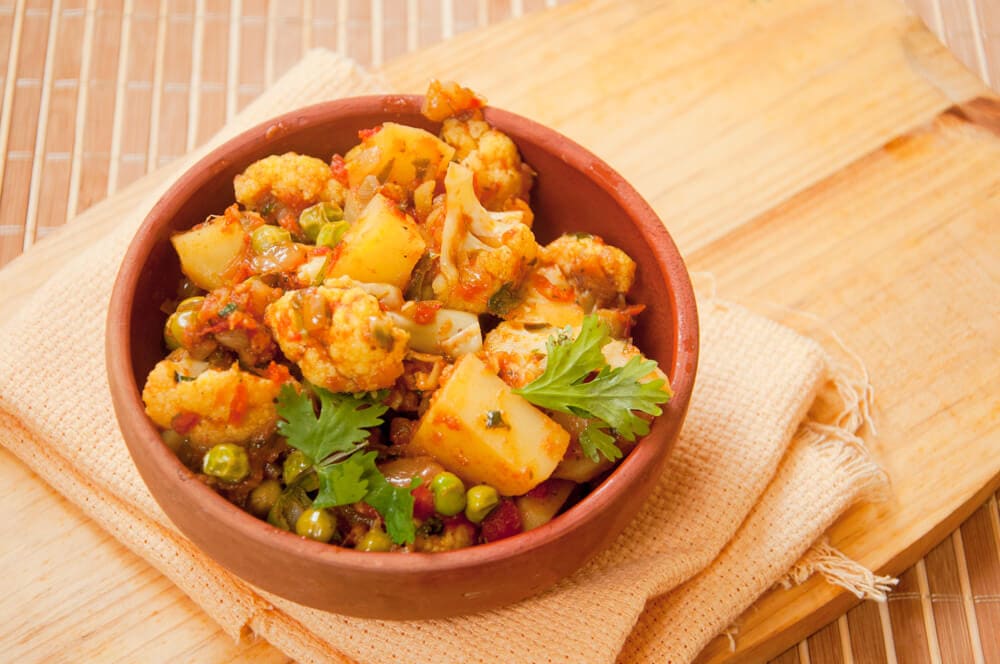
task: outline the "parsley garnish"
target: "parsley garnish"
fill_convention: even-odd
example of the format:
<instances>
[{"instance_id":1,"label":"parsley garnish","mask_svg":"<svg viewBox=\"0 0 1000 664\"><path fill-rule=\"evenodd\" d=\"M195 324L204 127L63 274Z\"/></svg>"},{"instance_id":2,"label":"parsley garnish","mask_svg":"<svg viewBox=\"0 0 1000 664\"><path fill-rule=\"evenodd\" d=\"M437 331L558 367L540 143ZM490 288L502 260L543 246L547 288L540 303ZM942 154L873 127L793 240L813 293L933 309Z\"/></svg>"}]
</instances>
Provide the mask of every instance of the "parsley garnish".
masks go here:
<instances>
[{"instance_id":1,"label":"parsley garnish","mask_svg":"<svg viewBox=\"0 0 1000 664\"><path fill-rule=\"evenodd\" d=\"M232 314L237 308L237 304L230 302L221 308L218 313L219 317L225 318Z\"/></svg>"},{"instance_id":2,"label":"parsley garnish","mask_svg":"<svg viewBox=\"0 0 1000 664\"><path fill-rule=\"evenodd\" d=\"M571 328L566 328L546 341L547 359L545 371L529 384L513 391L537 406L588 418L590 422L580 436L581 447L590 459L597 462L599 452L612 461L622 456L608 428L631 442L649 432L649 422L638 415L635 410L655 416L663 413L658 404L668 401L671 395L662 379L639 382L657 367L657 362L635 355L623 367L611 368L600 350L610 339L607 327L594 315L584 316L581 331L575 340L571 339Z\"/></svg>"},{"instance_id":3,"label":"parsley garnish","mask_svg":"<svg viewBox=\"0 0 1000 664\"><path fill-rule=\"evenodd\" d=\"M615 438L611 435L594 420L590 420L579 436L579 441L582 449L586 456L596 463L599 459L599 452L610 461L614 461L624 456L615 443Z\"/></svg>"},{"instance_id":4,"label":"parsley garnish","mask_svg":"<svg viewBox=\"0 0 1000 664\"><path fill-rule=\"evenodd\" d=\"M320 410L317 418L312 400L306 392L300 393L287 383L282 388L277 401L277 411L280 416L278 431L286 438L289 445L301 451L308 457L319 480L319 491L313 503L316 508L333 507L363 501L375 508L383 517L387 532L396 544L411 543L415 536L412 490L420 483L415 479L409 488L396 487L389 483L375 465L376 452L362 452L369 435L369 430L382 424L387 407L370 399L347 394L336 394L315 386L310 388L319 398Z\"/></svg>"}]
</instances>

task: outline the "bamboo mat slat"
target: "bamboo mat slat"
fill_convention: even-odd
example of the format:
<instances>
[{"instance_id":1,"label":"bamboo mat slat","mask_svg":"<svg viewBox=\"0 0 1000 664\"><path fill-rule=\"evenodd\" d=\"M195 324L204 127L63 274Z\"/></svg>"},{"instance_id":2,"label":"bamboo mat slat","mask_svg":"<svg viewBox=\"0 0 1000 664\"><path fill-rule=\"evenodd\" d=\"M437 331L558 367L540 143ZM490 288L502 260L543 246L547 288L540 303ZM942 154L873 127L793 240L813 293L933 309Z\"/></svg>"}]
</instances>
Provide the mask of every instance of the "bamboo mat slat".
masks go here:
<instances>
[{"instance_id":1,"label":"bamboo mat slat","mask_svg":"<svg viewBox=\"0 0 1000 664\"><path fill-rule=\"evenodd\" d=\"M898 587L890 594L888 602L898 661L920 664L933 661L941 661L937 643L933 612L930 609L930 597L927 588L926 570L923 560L899 576Z\"/></svg>"},{"instance_id":2,"label":"bamboo mat slat","mask_svg":"<svg viewBox=\"0 0 1000 664\"><path fill-rule=\"evenodd\" d=\"M893 648L887 643L885 626L879 604L872 602L864 602L846 614L846 626L845 630L849 637L849 649L855 664L885 664L887 660L887 652L894 652Z\"/></svg>"},{"instance_id":3,"label":"bamboo mat slat","mask_svg":"<svg viewBox=\"0 0 1000 664\"><path fill-rule=\"evenodd\" d=\"M969 576L969 583L985 662L1000 662L1000 636L996 631L1000 621L1000 549L996 545L1000 531L996 498L994 497L979 509L961 528L966 564Z\"/></svg>"},{"instance_id":4,"label":"bamboo mat slat","mask_svg":"<svg viewBox=\"0 0 1000 664\"><path fill-rule=\"evenodd\" d=\"M841 635L840 621L838 620L831 623L808 638L807 645L809 660L810 664L839 664L844 661L844 650Z\"/></svg>"},{"instance_id":5,"label":"bamboo mat slat","mask_svg":"<svg viewBox=\"0 0 1000 664\"><path fill-rule=\"evenodd\" d=\"M203 142L289 68L311 47L324 47L346 55L370 67L469 30L543 10L566 0L269 0L0 0L0 266L10 261L73 216ZM1000 517L994 495L972 517L900 578L900 584L886 604L862 603L772 661L782 664L965 662L1000 663ZM989 0L910 0L909 5L973 72L1000 90L1000 3ZM120 653L136 655L143 638L168 638L170 615L155 624L134 625L142 636ZM265 644L245 645L238 656L265 661L285 661ZM168 583L152 571L149 583ZM122 607L120 620L129 621L128 607ZM95 528L95 541L108 538Z\"/></svg>"}]
</instances>

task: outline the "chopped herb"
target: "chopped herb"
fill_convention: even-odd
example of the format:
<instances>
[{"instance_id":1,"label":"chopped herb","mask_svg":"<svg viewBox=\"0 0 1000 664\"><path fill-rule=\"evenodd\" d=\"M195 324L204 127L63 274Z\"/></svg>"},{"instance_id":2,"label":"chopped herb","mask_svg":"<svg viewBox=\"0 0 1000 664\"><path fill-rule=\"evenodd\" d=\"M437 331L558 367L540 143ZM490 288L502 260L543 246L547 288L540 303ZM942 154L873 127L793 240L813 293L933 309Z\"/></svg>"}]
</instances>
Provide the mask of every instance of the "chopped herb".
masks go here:
<instances>
[{"instance_id":1,"label":"chopped herb","mask_svg":"<svg viewBox=\"0 0 1000 664\"><path fill-rule=\"evenodd\" d=\"M581 232L575 232L570 235L575 238L579 240L592 239L593 235L589 233Z\"/></svg>"},{"instance_id":2,"label":"chopped herb","mask_svg":"<svg viewBox=\"0 0 1000 664\"><path fill-rule=\"evenodd\" d=\"M182 382L190 382L196 380L197 377L184 375L177 372L174 373L175 382L179 383Z\"/></svg>"},{"instance_id":3,"label":"chopped herb","mask_svg":"<svg viewBox=\"0 0 1000 664\"><path fill-rule=\"evenodd\" d=\"M439 535L444 532L445 528L444 524L440 517L435 515L430 517L422 523L418 530L418 533L425 536L430 536Z\"/></svg>"},{"instance_id":4,"label":"chopped herb","mask_svg":"<svg viewBox=\"0 0 1000 664\"><path fill-rule=\"evenodd\" d=\"M378 346L382 348L388 352L392 351L395 345L395 338L389 325L381 321L374 321L371 326L372 336Z\"/></svg>"},{"instance_id":5,"label":"chopped herb","mask_svg":"<svg viewBox=\"0 0 1000 664\"><path fill-rule=\"evenodd\" d=\"M510 428L509 424L504 419L500 410L489 410L486 414L486 426L488 429L499 428Z\"/></svg>"},{"instance_id":6,"label":"chopped herb","mask_svg":"<svg viewBox=\"0 0 1000 664\"><path fill-rule=\"evenodd\" d=\"M388 161L382 169L376 176L379 182L383 184L387 181L392 172L394 165L395 161L395 157L394 157Z\"/></svg>"},{"instance_id":7,"label":"chopped herb","mask_svg":"<svg viewBox=\"0 0 1000 664\"><path fill-rule=\"evenodd\" d=\"M237 310L237 306L234 302L230 302L224 306L219 310L218 315L223 318L227 317Z\"/></svg>"},{"instance_id":8,"label":"chopped herb","mask_svg":"<svg viewBox=\"0 0 1000 664\"><path fill-rule=\"evenodd\" d=\"M490 297L487 303L487 311L497 316L503 317L517 304L518 299L514 284L510 283L505 283Z\"/></svg>"},{"instance_id":9,"label":"chopped herb","mask_svg":"<svg viewBox=\"0 0 1000 664\"><path fill-rule=\"evenodd\" d=\"M412 164L415 170L415 179L418 181L424 181L430 162L429 158L417 158L412 160Z\"/></svg>"},{"instance_id":10,"label":"chopped herb","mask_svg":"<svg viewBox=\"0 0 1000 664\"><path fill-rule=\"evenodd\" d=\"M434 298L432 283L437 270L438 255L431 252L426 252L420 258L412 271L410 281L405 293L405 298L409 300L429 300Z\"/></svg>"}]
</instances>

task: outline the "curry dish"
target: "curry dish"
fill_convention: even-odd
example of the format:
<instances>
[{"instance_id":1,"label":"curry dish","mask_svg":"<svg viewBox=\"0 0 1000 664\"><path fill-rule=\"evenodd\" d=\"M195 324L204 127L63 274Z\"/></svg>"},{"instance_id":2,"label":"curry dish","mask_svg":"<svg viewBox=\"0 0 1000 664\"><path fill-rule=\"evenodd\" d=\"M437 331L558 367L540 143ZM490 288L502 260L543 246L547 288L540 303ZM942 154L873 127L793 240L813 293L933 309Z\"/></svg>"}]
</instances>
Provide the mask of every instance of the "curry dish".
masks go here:
<instances>
[{"instance_id":1,"label":"curry dish","mask_svg":"<svg viewBox=\"0 0 1000 664\"><path fill-rule=\"evenodd\" d=\"M184 275L174 300L164 303L166 355L149 374L142 394L146 412L183 463L230 502L278 527L305 537L363 551L445 551L498 540L545 524L592 489L643 436L671 392L665 375L630 342L630 330L645 305L627 301L637 267L629 256L591 233L567 234L541 247L535 240L530 194L537 176L509 137L484 120L484 99L458 84L431 82L422 111L439 133L389 122L360 132L357 146L329 158L290 153L269 156L251 164L234 180L234 204L172 239Z\"/></svg>"}]
</instances>

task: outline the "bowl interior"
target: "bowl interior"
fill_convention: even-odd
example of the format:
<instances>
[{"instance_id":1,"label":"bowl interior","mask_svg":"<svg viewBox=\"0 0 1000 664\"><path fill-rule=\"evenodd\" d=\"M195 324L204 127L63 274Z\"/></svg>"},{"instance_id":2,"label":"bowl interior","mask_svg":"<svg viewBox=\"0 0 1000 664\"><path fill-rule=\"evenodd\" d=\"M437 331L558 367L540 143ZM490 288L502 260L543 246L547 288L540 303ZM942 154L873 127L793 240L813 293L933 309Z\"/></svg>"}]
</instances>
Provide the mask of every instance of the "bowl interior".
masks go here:
<instances>
[{"instance_id":1,"label":"bowl interior","mask_svg":"<svg viewBox=\"0 0 1000 664\"><path fill-rule=\"evenodd\" d=\"M662 223L640 196L600 159L550 129L502 110L487 109L487 119L515 141L525 161L538 173L531 200L538 243L546 243L564 232L592 232L628 253L638 264L636 283L629 300L647 305L633 333L638 346L670 376L675 395L648 435L604 483L571 509L545 526L499 542L441 554L373 554L341 550L281 532L239 510L195 480L160 441L155 429L143 414L139 392L149 372L164 355L161 339L166 316L159 306L173 297L181 269L168 238L222 211L234 201L233 178L256 159L290 150L327 159L357 144L359 131L389 120L437 131L438 126L419 115L420 97L370 97L337 101L303 109L246 132L209 155L180 179L153 209L129 250L116 285L109 317L109 372L116 409L129 447L146 482L172 519L199 544L228 567L269 590L279 592L268 579L253 574L268 557L251 549L230 554L219 539L188 518L193 506L253 544L272 551L291 568L304 563L312 572L325 566L365 574L398 574L381 581L423 574L425 586L438 582L437 572L469 571L544 550L565 535L588 524L593 532L582 539L566 540L571 550L551 558L548 567L519 584L507 578L513 589L495 595L508 601L540 590L581 564L594 550L608 543L631 516L652 487L686 411L697 362L697 319L693 296L684 264ZM378 617L421 617L465 612L460 603L432 602L398 613L374 605L347 612ZM339 611L343 605L313 601L317 576L310 577L298 588L281 585L290 599ZM496 585L496 567L478 583Z\"/></svg>"}]
</instances>

